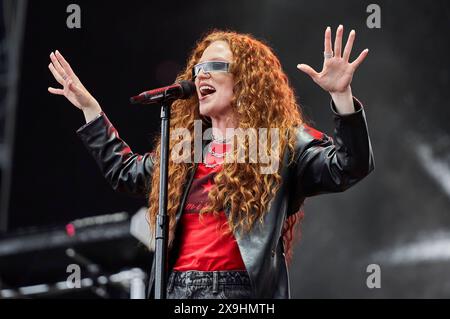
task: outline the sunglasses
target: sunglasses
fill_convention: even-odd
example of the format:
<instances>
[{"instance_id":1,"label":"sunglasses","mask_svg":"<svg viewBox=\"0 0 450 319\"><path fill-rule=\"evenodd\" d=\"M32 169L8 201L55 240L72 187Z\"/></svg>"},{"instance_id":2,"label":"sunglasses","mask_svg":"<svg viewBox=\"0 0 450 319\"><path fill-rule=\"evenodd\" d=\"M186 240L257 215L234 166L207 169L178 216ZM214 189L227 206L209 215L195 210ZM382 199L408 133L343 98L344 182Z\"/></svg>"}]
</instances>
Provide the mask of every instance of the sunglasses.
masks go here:
<instances>
[{"instance_id":1,"label":"sunglasses","mask_svg":"<svg viewBox=\"0 0 450 319\"><path fill-rule=\"evenodd\" d=\"M198 64L193 67L192 74L194 80L197 77L200 72L202 69L204 73L215 72L229 72L230 64L229 62L215 61L206 61L208 62L203 62Z\"/></svg>"}]
</instances>

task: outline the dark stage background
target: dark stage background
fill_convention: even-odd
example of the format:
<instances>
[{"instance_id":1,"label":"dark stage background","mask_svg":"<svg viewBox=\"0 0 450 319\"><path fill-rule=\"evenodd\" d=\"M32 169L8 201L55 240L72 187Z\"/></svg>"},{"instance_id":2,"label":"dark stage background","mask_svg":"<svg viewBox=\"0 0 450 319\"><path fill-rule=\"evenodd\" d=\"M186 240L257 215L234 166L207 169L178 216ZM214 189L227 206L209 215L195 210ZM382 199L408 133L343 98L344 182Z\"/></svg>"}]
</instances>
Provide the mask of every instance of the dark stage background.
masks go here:
<instances>
[{"instance_id":1,"label":"dark stage background","mask_svg":"<svg viewBox=\"0 0 450 319\"><path fill-rule=\"evenodd\" d=\"M73 219L122 211L133 213L146 204L144 200L113 192L74 132L84 123L84 115L63 97L50 95L46 87L57 85L47 67L50 52L57 49L67 58L83 83L97 99L123 138L135 152L143 153L152 149L151 141L159 132L159 106L130 106L127 98L144 90L170 84L183 67L188 54L202 34L212 28L224 28L252 34L267 41L277 53L301 103L316 128L329 134L333 132L332 114L329 108L330 97L306 75L296 69L297 63L306 63L318 69L322 66L323 32L329 24L334 32L339 23L345 26L345 39L352 28L357 31L352 60L366 47L370 49L368 57L358 70L352 84L353 93L364 103L375 159L376 170L360 183L344 193L318 196L307 200L301 240L296 247L294 260L290 268L292 298L406 298L450 297L450 171L449 48L450 4L446 1L376 1L381 9L381 29L369 29L366 24L368 1L296 1L278 0L246 1L117 1L76 1L81 9L81 29L68 29L66 8L73 1L28 1L26 23L21 56L8 229L13 233L32 228L60 226ZM366 284L369 264L378 264L381 270L381 288L369 289Z\"/></svg>"}]
</instances>

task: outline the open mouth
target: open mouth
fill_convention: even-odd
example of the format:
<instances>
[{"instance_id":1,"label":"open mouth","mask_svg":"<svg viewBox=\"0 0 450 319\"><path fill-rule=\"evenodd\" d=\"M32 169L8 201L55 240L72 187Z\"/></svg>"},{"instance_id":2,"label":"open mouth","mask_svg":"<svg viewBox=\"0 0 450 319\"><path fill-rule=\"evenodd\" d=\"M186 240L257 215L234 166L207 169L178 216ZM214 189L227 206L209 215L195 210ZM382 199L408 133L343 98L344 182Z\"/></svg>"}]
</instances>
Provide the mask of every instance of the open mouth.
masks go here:
<instances>
[{"instance_id":1,"label":"open mouth","mask_svg":"<svg viewBox=\"0 0 450 319\"><path fill-rule=\"evenodd\" d=\"M211 95L215 93L216 91L217 90L213 87L209 85L201 85L199 88L200 97L202 98L206 98L206 97Z\"/></svg>"}]
</instances>

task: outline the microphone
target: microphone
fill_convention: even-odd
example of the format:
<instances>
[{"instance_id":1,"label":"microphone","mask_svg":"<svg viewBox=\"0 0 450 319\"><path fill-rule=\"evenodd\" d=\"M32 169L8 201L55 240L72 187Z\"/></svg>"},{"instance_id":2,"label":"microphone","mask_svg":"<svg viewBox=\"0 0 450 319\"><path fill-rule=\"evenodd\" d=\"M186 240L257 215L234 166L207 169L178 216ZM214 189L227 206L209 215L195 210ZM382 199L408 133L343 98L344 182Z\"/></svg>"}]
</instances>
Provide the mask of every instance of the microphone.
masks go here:
<instances>
[{"instance_id":1,"label":"microphone","mask_svg":"<svg viewBox=\"0 0 450 319\"><path fill-rule=\"evenodd\" d=\"M130 97L130 102L133 104L149 104L165 102L172 100L181 99L187 99L197 90L193 81L184 80L174 84L168 86L146 91L136 96Z\"/></svg>"}]
</instances>

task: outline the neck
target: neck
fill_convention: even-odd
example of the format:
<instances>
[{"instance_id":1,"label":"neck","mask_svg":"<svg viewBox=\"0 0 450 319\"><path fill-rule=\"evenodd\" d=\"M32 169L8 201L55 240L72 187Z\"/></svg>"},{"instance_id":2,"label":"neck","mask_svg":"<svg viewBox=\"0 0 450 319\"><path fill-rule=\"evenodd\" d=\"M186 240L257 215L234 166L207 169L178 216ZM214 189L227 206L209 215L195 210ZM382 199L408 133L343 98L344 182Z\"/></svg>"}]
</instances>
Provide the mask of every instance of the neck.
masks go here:
<instances>
[{"instance_id":1,"label":"neck","mask_svg":"<svg viewBox=\"0 0 450 319\"><path fill-rule=\"evenodd\" d=\"M230 128L236 128L236 124L234 118L230 116L226 116L228 117L211 117L212 130L214 137L220 140L222 140L226 138L226 130Z\"/></svg>"}]
</instances>

